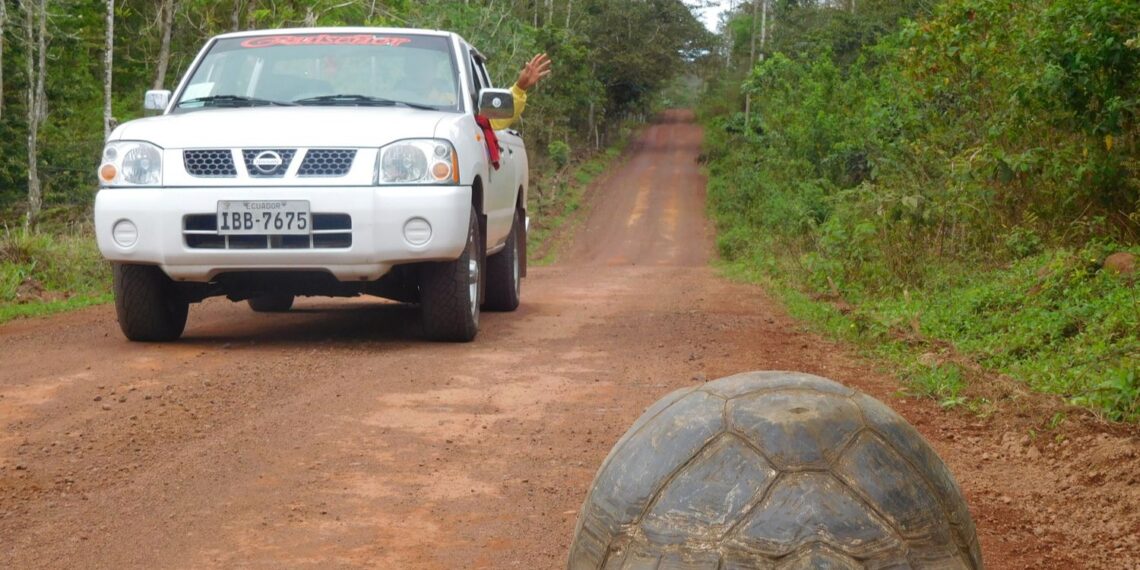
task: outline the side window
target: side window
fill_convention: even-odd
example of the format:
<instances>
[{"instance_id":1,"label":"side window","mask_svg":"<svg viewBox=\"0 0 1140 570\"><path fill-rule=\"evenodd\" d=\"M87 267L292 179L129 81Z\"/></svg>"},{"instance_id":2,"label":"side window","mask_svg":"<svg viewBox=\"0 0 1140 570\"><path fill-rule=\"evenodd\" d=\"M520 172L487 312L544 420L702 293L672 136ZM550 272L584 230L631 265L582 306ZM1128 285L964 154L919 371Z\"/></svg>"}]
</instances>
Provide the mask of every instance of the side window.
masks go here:
<instances>
[{"instance_id":1,"label":"side window","mask_svg":"<svg viewBox=\"0 0 1140 570\"><path fill-rule=\"evenodd\" d=\"M471 57L471 76L474 82L474 88L472 94L477 102L478 93L483 89L488 87L485 77L480 70L481 66L475 57Z\"/></svg>"},{"instance_id":2,"label":"side window","mask_svg":"<svg viewBox=\"0 0 1140 570\"><path fill-rule=\"evenodd\" d=\"M485 65L481 58L474 49L468 51L469 71L471 80L473 108L478 109L478 94L483 89L493 87L488 75Z\"/></svg>"},{"instance_id":3,"label":"side window","mask_svg":"<svg viewBox=\"0 0 1140 570\"><path fill-rule=\"evenodd\" d=\"M488 88L492 88L493 86L492 82L491 82L485 66L485 62L481 61L478 61L477 65L484 84Z\"/></svg>"}]
</instances>

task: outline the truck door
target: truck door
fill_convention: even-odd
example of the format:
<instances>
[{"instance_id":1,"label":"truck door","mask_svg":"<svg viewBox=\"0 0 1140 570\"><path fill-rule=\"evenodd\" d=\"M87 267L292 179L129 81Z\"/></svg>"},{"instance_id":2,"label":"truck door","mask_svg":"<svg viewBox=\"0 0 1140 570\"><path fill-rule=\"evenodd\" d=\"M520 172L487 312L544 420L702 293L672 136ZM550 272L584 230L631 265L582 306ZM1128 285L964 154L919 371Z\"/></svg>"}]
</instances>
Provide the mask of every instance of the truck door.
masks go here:
<instances>
[{"instance_id":1,"label":"truck door","mask_svg":"<svg viewBox=\"0 0 1140 570\"><path fill-rule=\"evenodd\" d=\"M513 222L518 183L518 164L523 155L522 140L518 134L505 129L495 132L499 139L500 159L499 169L489 168L489 179L486 185L485 205L487 218L487 239L489 248L494 248L505 242ZM492 87L482 59L476 52L472 52L470 60L472 65L472 76L475 81L477 94L481 89Z\"/></svg>"}]
</instances>

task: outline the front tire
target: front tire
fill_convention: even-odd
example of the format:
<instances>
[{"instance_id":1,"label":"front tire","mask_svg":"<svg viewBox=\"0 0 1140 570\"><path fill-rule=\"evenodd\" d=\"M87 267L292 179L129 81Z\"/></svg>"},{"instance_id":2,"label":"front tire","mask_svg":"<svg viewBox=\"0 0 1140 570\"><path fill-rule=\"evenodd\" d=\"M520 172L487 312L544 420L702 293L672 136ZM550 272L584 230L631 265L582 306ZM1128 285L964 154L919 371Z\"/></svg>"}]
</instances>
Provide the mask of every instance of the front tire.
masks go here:
<instances>
[{"instance_id":1,"label":"front tire","mask_svg":"<svg viewBox=\"0 0 1140 570\"><path fill-rule=\"evenodd\" d=\"M286 294L272 294L251 298L247 301L250 307L254 312L265 313L269 313L286 312L291 308L294 302L294 296Z\"/></svg>"},{"instance_id":2,"label":"front tire","mask_svg":"<svg viewBox=\"0 0 1140 570\"><path fill-rule=\"evenodd\" d=\"M129 340L139 342L167 342L177 340L183 333L187 319L189 303L180 298L174 289L172 281L159 267L116 263L113 266L113 286L118 322L123 333Z\"/></svg>"},{"instance_id":3,"label":"front tire","mask_svg":"<svg viewBox=\"0 0 1140 570\"><path fill-rule=\"evenodd\" d=\"M487 288L484 309L492 311L514 311L520 305L523 246L525 242L525 222L520 211L516 211L510 232L503 250L487 259Z\"/></svg>"},{"instance_id":4,"label":"front tire","mask_svg":"<svg viewBox=\"0 0 1140 570\"><path fill-rule=\"evenodd\" d=\"M472 207L466 245L460 257L454 261L424 263L420 274L421 308L425 335L432 340L458 342L468 342L474 339L478 331L480 308L480 292L484 270L481 244L482 236L479 228L477 212Z\"/></svg>"}]
</instances>

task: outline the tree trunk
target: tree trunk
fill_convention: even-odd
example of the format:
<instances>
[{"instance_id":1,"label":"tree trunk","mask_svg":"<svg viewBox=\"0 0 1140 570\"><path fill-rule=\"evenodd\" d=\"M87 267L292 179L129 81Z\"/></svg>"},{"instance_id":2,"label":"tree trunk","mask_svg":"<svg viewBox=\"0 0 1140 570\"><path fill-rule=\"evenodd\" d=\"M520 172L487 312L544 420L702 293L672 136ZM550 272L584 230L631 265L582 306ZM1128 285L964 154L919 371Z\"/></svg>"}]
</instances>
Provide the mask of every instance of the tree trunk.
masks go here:
<instances>
[{"instance_id":1,"label":"tree trunk","mask_svg":"<svg viewBox=\"0 0 1140 570\"><path fill-rule=\"evenodd\" d=\"M235 0L234 5L234 9L231 16L231 25L230 32L236 32L240 30L241 22L240 15L242 11L243 7L241 0Z\"/></svg>"},{"instance_id":2,"label":"tree trunk","mask_svg":"<svg viewBox=\"0 0 1140 570\"><path fill-rule=\"evenodd\" d=\"M595 101L591 100L589 105L588 122L588 128L594 139L595 150L600 150L600 140L598 132L598 127L596 117ZM597 63L596 61L592 64L591 73L591 77L597 77Z\"/></svg>"},{"instance_id":3,"label":"tree trunk","mask_svg":"<svg viewBox=\"0 0 1140 570\"><path fill-rule=\"evenodd\" d=\"M596 151L598 148L599 142L597 138L597 128L595 120L595 104L592 100L589 105L588 118L588 131L593 135Z\"/></svg>"},{"instance_id":4,"label":"tree trunk","mask_svg":"<svg viewBox=\"0 0 1140 570\"><path fill-rule=\"evenodd\" d=\"M761 32L759 53L758 57L762 63L765 59L766 38L770 35L770 29L774 23L775 13L772 13L773 21L769 21L769 11L768 0L764 0L761 21Z\"/></svg>"},{"instance_id":5,"label":"tree trunk","mask_svg":"<svg viewBox=\"0 0 1140 570\"><path fill-rule=\"evenodd\" d=\"M735 40L731 25L726 25L725 29L728 47L726 55L726 69L732 70L732 56L735 45ZM735 10L735 0L729 0L729 7L727 13L731 15ZM728 22L732 18L730 16Z\"/></svg>"},{"instance_id":6,"label":"tree trunk","mask_svg":"<svg viewBox=\"0 0 1140 570\"><path fill-rule=\"evenodd\" d=\"M4 89L3 76L4 44L5 32L7 21L7 9L5 0L0 0L0 120L3 116L3 99Z\"/></svg>"},{"instance_id":7,"label":"tree trunk","mask_svg":"<svg viewBox=\"0 0 1140 570\"><path fill-rule=\"evenodd\" d=\"M114 12L115 0L107 0L106 28L104 62L104 107L103 111L104 133L105 140L108 138L113 127L112 108L113 53L114 43Z\"/></svg>"},{"instance_id":8,"label":"tree trunk","mask_svg":"<svg viewBox=\"0 0 1140 570\"><path fill-rule=\"evenodd\" d=\"M153 89L163 89L169 64L170 56L170 47L174 16L175 7L175 0L162 0L161 9L161 21L162 35L159 55L158 58L156 75Z\"/></svg>"},{"instance_id":9,"label":"tree trunk","mask_svg":"<svg viewBox=\"0 0 1140 570\"><path fill-rule=\"evenodd\" d=\"M570 31L571 23L571 19L573 4L573 0L567 0L567 4L566 21L565 28Z\"/></svg>"},{"instance_id":10,"label":"tree trunk","mask_svg":"<svg viewBox=\"0 0 1140 570\"><path fill-rule=\"evenodd\" d=\"M45 105L46 45L46 0L21 0L20 4L25 13L26 70L28 79L27 100L28 135L27 140L28 176L28 209L25 221L25 229L31 229L35 227L42 209L43 199L42 188L38 170L38 143L39 129L46 114Z\"/></svg>"},{"instance_id":11,"label":"tree trunk","mask_svg":"<svg viewBox=\"0 0 1140 570\"><path fill-rule=\"evenodd\" d=\"M760 41L760 53L759 55L760 61L764 61L764 49L766 45L767 30L768 0L763 0L761 20Z\"/></svg>"},{"instance_id":12,"label":"tree trunk","mask_svg":"<svg viewBox=\"0 0 1140 570\"><path fill-rule=\"evenodd\" d=\"M752 11L752 17L750 25L750 45L749 74L750 76L755 66L757 36L756 25L757 13L761 3L764 4L764 11L766 15L767 5L766 0L753 0ZM745 133L751 132L750 126L751 110L751 90L746 94L745 105Z\"/></svg>"}]
</instances>

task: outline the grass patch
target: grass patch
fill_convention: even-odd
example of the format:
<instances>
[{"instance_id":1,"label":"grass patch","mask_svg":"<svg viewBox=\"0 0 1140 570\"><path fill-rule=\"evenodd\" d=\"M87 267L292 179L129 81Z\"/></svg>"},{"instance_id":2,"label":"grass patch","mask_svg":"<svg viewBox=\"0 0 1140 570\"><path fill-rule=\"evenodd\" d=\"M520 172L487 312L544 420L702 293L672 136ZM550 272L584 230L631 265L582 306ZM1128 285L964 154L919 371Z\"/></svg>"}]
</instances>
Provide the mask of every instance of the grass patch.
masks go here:
<instances>
[{"instance_id":1,"label":"grass patch","mask_svg":"<svg viewBox=\"0 0 1140 570\"><path fill-rule=\"evenodd\" d=\"M110 301L110 266L101 259L90 225L76 224L50 232L42 231L5 230L0 236L0 323L19 317L34 316L59 312Z\"/></svg>"},{"instance_id":2,"label":"grass patch","mask_svg":"<svg viewBox=\"0 0 1140 570\"><path fill-rule=\"evenodd\" d=\"M909 313L921 320L923 334L947 340L981 364L1024 381L1034 390L1061 395L1074 403L1098 410L1112 420L1140 421L1140 383L1136 373L1140 366L1140 290L1128 279L1102 270L1099 264L1107 252L1118 248L1093 244L1081 250L1057 249L1021 260L1008 267L968 273L965 268L952 268L933 285L907 298L891 297L868 302L870 311L888 321Z\"/></svg>"},{"instance_id":3,"label":"grass patch","mask_svg":"<svg viewBox=\"0 0 1140 570\"><path fill-rule=\"evenodd\" d=\"M730 278L765 285L788 309L790 314L831 337L855 343L866 353L886 361L903 380L909 394L936 399L943 407L965 406L975 410L986 409L987 402L973 402L964 395L973 377L958 362L942 360L930 351L939 345L951 345L954 353L985 370L996 371L1019 380L1035 391L1057 395L1112 421L1140 422L1140 290L1135 280L1100 269L1105 253L1122 249L1097 243L1080 250L1054 249L1021 260L1006 267L943 266L932 272L925 288L897 291L866 288L849 293L841 300L814 291L812 268L788 249L758 240L746 253L739 251L736 259L720 263L721 271ZM1125 250L1140 254L1140 247Z\"/></svg>"},{"instance_id":4,"label":"grass patch","mask_svg":"<svg viewBox=\"0 0 1140 570\"><path fill-rule=\"evenodd\" d=\"M0 303L0 324L18 318L37 317L60 313L106 303L113 302L113 295L109 293L98 295L80 295L61 300L44 300L20 304Z\"/></svg>"}]
</instances>

